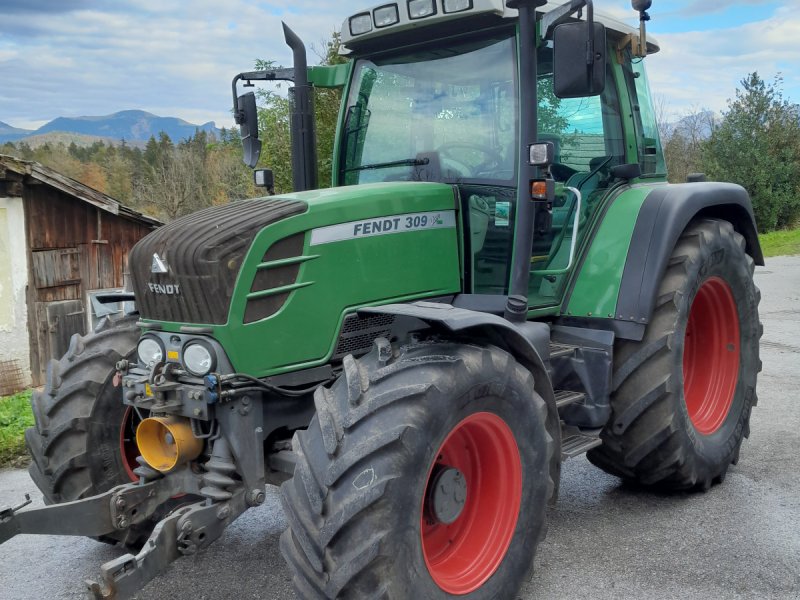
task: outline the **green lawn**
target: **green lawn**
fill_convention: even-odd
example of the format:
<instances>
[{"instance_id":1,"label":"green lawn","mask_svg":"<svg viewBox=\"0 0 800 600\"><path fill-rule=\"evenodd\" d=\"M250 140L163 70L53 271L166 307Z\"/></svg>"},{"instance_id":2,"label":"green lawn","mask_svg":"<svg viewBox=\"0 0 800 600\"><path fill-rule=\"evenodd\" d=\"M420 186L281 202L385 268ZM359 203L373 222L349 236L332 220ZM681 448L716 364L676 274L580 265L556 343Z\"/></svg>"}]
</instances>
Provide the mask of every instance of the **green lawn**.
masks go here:
<instances>
[{"instance_id":1,"label":"green lawn","mask_svg":"<svg viewBox=\"0 0 800 600\"><path fill-rule=\"evenodd\" d=\"M9 397L0 397L0 467L7 466L16 462L20 457L25 455L24 433L26 429L34 424L34 420L30 405L31 391L24 391Z\"/></svg>"},{"instance_id":2,"label":"green lawn","mask_svg":"<svg viewBox=\"0 0 800 600\"><path fill-rule=\"evenodd\" d=\"M800 228L796 229L777 231L761 235L760 238L762 249L765 257L781 256L788 255L796 255L800 254Z\"/></svg>"}]
</instances>

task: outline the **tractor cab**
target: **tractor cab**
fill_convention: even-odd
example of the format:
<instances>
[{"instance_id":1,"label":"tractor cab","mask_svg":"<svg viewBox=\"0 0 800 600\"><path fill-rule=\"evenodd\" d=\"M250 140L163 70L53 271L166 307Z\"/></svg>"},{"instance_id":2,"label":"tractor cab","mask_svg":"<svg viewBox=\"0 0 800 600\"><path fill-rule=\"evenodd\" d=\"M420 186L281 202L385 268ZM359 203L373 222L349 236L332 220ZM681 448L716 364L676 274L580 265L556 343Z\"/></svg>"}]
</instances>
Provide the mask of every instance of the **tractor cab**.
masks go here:
<instances>
[{"instance_id":1,"label":"tractor cab","mask_svg":"<svg viewBox=\"0 0 800 600\"><path fill-rule=\"evenodd\" d=\"M536 103L538 141L551 143L553 151L549 172L555 183L553 198L537 205L530 256L530 277L527 294L531 310L559 305L577 256L602 206L614 187L635 178L663 180L666 171L657 133L650 124L655 122L639 44L631 44L637 31L612 19L598 18L607 33L597 37L603 46L596 49L604 82L602 92L561 98L555 88L554 36L542 30L545 11L537 14L535 70L521 70L519 13L502 2L445 2L440 13L432 0L419 0L406 6L386 5L350 17L343 25L343 44L352 62L340 127L334 172L335 185L353 185L391 181L434 181L455 185L464 222L465 293L504 296L509 294L519 191L521 161L520 114ZM522 95L522 79L535 81L535 95ZM623 107L629 98L638 109L633 115ZM653 54L659 48L651 39L646 51Z\"/></svg>"}]
</instances>

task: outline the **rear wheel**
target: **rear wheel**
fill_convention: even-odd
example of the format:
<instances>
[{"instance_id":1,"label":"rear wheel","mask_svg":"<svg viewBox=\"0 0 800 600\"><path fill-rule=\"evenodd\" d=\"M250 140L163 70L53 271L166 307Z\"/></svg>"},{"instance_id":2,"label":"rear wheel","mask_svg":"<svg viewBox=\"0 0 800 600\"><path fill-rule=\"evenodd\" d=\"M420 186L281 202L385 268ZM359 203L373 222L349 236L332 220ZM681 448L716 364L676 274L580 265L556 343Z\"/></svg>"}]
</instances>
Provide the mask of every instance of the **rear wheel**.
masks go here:
<instances>
[{"instance_id":1,"label":"rear wheel","mask_svg":"<svg viewBox=\"0 0 800 600\"><path fill-rule=\"evenodd\" d=\"M36 425L26 431L26 442L32 461L28 471L49 504L71 501L102 493L114 487L138 479L133 473L138 453L133 433L141 417L122 403L121 390L115 383L116 363L123 359L132 359L140 333L134 316L115 320L104 320L95 332L85 336L74 335L65 356L49 363L45 390L34 393L31 401ZM136 548L153 528L153 523L147 522L101 539L110 542L121 542Z\"/></svg>"},{"instance_id":2,"label":"rear wheel","mask_svg":"<svg viewBox=\"0 0 800 600\"><path fill-rule=\"evenodd\" d=\"M298 594L305 599L342 598L513 598L530 569L536 546L544 532L546 505L554 487L549 475L555 446L545 427L546 405L533 390L533 376L502 350L447 343L420 344L406 347L394 355L387 341L379 340L374 351L360 361L346 356L343 375L330 390L320 387L315 396L317 412L307 431L297 432L293 444L298 460L293 479L283 484L281 496L290 526L281 538L281 548L290 567Z\"/></svg>"},{"instance_id":3,"label":"rear wheel","mask_svg":"<svg viewBox=\"0 0 800 600\"><path fill-rule=\"evenodd\" d=\"M615 349L614 388L611 419L601 435L604 445L589 452L589 460L608 472L644 484L671 489L708 488L714 482L723 480L730 463L737 463L742 440L749 435L750 410L756 403L756 378L761 366L758 347L762 330L758 317L759 292L753 282L754 262L745 252L744 240L727 221L706 219L693 222L682 235L673 253L659 291L657 307L641 342L620 341Z\"/></svg>"}]
</instances>

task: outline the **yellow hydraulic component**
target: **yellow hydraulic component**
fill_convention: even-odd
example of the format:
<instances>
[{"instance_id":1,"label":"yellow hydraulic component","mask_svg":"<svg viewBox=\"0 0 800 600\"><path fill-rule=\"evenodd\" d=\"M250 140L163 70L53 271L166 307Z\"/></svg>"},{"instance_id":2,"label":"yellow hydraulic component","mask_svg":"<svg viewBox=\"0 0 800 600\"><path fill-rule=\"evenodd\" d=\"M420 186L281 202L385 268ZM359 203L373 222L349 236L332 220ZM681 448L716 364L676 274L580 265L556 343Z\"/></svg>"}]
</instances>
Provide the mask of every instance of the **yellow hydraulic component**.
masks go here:
<instances>
[{"instance_id":1,"label":"yellow hydraulic component","mask_svg":"<svg viewBox=\"0 0 800 600\"><path fill-rule=\"evenodd\" d=\"M150 466L161 472L167 472L198 457L203 450L203 440L197 438L193 435L189 419L178 417L150 417L142 421L139 425L136 432L136 440L141 455Z\"/></svg>"}]
</instances>

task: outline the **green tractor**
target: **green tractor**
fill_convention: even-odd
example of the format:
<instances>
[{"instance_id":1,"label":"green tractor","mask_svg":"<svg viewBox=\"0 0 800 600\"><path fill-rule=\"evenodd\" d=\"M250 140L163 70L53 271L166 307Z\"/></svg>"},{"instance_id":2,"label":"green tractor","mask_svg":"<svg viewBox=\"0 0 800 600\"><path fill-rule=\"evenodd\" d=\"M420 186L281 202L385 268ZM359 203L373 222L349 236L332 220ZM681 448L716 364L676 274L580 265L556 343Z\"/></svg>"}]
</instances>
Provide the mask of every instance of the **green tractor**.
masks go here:
<instances>
[{"instance_id":1,"label":"green tractor","mask_svg":"<svg viewBox=\"0 0 800 600\"><path fill-rule=\"evenodd\" d=\"M260 148L254 95L239 93L240 83L290 80L294 192L214 207L170 223L143 239L129 255L136 312L73 339L67 355L50 364L46 388L32 398L37 425L27 433L32 475L49 506L0 511L0 542L20 533L83 535L127 545L133 552L103 565L103 580L89 586L95 598L130 597L175 559L208 546L242 512L265 501L266 484L279 485L288 526L279 543L300 598L513 599L531 569L536 548L545 533L547 507L557 499L561 462L584 453L598 467L626 480L667 490L708 490L736 462L756 398L760 327L753 265L763 263L750 200L743 188L694 176L686 184L668 185L643 58L659 49L645 32L650 0L635 0L640 29L594 15L591 0L574 0L555 8L540 0L393 0L348 18L341 33L347 64L308 68L303 43L286 27L295 68L239 74L233 81L236 120L242 128L246 162L255 167ZM343 98L332 163L334 188L317 188L313 89L341 87ZM272 174L262 169L256 180L269 187Z\"/></svg>"}]
</instances>

